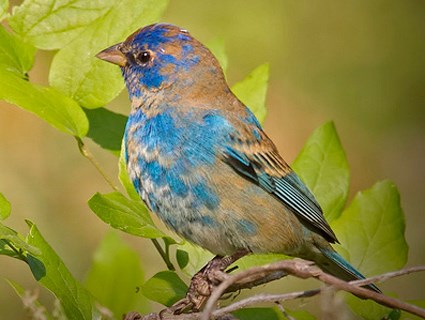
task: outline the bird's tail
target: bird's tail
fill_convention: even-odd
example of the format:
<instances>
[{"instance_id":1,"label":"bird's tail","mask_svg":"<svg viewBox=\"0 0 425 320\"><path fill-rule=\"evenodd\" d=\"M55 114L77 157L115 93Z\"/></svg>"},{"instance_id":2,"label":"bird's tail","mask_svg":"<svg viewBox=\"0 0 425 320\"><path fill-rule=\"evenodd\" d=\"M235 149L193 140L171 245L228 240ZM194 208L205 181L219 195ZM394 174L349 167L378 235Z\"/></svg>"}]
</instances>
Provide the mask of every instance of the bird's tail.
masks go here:
<instances>
[{"instance_id":1,"label":"bird's tail","mask_svg":"<svg viewBox=\"0 0 425 320\"><path fill-rule=\"evenodd\" d=\"M340 255L337 252L330 248L319 248L323 255L325 259L319 259L322 261L317 261L318 265L326 272L346 281L358 280L365 279L363 275L351 265ZM364 287L376 292L382 293L380 289L374 284L369 284Z\"/></svg>"}]
</instances>

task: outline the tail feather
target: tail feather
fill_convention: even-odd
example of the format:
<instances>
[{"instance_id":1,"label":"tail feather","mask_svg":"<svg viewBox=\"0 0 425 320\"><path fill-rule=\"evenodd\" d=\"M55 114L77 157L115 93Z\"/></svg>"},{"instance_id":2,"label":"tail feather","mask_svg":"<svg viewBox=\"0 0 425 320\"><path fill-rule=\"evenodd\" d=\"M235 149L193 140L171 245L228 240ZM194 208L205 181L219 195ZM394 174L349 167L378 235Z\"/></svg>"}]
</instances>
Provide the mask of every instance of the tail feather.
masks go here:
<instances>
[{"instance_id":1,"label":"tail feather","mask_svg":"<svg viewBox=\"0 0 425 320\"><path fill-rule=\"evenodd\" d=\"M325 271L337 277L346 281L359 280L366 279L363 275L351 265L340 255L335 251L331 250L327 248L321 248L319 249L325 257L327 261L320 261L319 266ZM380 289L374 284L369 284L364 287L379 293L382 293Z\"/></svg>"}]
</instances>

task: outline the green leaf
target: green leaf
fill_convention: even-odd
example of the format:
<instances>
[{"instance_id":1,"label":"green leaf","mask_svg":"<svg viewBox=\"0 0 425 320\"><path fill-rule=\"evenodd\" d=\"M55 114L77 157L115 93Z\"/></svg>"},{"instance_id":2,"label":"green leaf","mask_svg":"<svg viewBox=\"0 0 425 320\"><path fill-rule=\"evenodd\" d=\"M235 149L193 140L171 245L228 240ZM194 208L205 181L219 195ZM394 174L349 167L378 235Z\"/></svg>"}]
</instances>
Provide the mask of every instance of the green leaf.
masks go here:
<instances>
[{"instance_id":1,"label":"green leaf","mask_svg":"<svg viewBox=\"0 0 425 320\"><path fill-rule=\"evenodd\" d=\"M158 20L167 5L167 0L117 0L112 10L107 11L105 15L94 21L80 34L66 46L57 53L52 62L49 79L51 85L67 95L73 98L86 108L96 108L105 105L118 95L123 88L124 83L118 67L95 58L96 54L101 50L124 39L138 28Z\"/></svg>"},{"instance_id":2,"label":"green leaf","mask_svg":"<svg viewBox=\"0 0 425 320\"><path fill-rule=\"evenodd\" d=\"M172 271L163 271L156 274L144 284L141 286L142 294L146 297L151 300L162 304L166 306L170 306L176 302L184 297L188 288L186 284L182 281L176 273Z\"/></svg>"},{"instance_id":3,"label":"green leaf","mask_svg":"<svg viewBox=\"0 0 425 320\"><path fill-rule=\"evenodd\" d=\"M101 304L113 312L117 319L130 310L140 310L147 302L141 295L136 293L137 289L143 282L143 274L138 253L130 247L118 236L116 232L108 232L95 253L92 265L88 273L85 283L86 288L94 295Z\"/></svg>"},{"instance_id":4,"label":"green leaf","mask_svg":"<svg viewBox=\"0 0 425 320\"><path fill-rule=\"evenodd\" d=\"M295 319L300 320L313 320L317 319L317 318L308 312L304 310L287 310L286 308L287 313Z\"/></svg>"},{"instance_id":5,"label":"green leaf","mask_svg":"<svg viewBox=\"0 0 425 320\"><path fill-rule=\"evenodd\" d=\"M384 319L388 319L387 317L392 311L392 309L388 308L377 303L371 300L364 300L351 295L346 296L347 303L354 313L361 317L361 319L367 320Z\"/></svg>"},{"instance_id":6,"label":"green leaf","mask_svg":"<svg viewBox=\"0 0 425 320\"><path fill-rule=\"evenodd\" d=\"M28 76L25 75L31 68L33 64L36 50L34 47L23 42L15 36L9 33L4 27L0 25L0 63L2 67L10 71L12 71L23 78Z\"/></svg>"},{"instance_id":7,"label":"green leaf","mask_svg":"<svg viewBox=\"0 0 425 320\"><path fill-rule=\"evenodd\" d=\"M32 84L26 80L27 76L26 74L32 67L34 60L35 48L24 43L9 33L0 25L0 99L19 106L37 115L49 123L56 128L66 133L81 137L85 135L88 129L88 122L85 115L77 103L68 97L64 96L52 88L43 87Z\"/></svg>"},{"instance_id":8,"label":"green leaf","mask_svg":"<svg viewBox=\"0 0 425 320\"><path fill-rule=\"evenodd\" d=\"M259 319L266 320L279 320L283 318L281 317L280 316L280 312L277 311L273 308L245 308L232 312L232 313L237 319L242 320L255 320Z\"/></svg>"},{"instance_id":9,"label":"green leaf","mask_svg":"<svg viewBox=\"0 0 425 320\"><path fill-rule=\"evenodd\" d=\"M14 230L8 227L7 227L0 223L0 254L4 255L8 255L22 260L22 256L20 254L24 255L29 254L36 256L40 255L41 251L36 247L31 245L24 241L22 237ZM16 250L21 251L19 254L13 250L10 246L12 246Z\"/></svg>"},{"instance_id":10,"label":"green leaf","mask_svg":"<svg viewBox=\"0 0 425 320\"><path fill-rule=\"evenodd\" d=\"M176 252L176 259L181 270L182 269L183 269L188 265L189 261L189 255L186 251L179 249L177 249Z\"/></svg>"},{"instance_id":11,"label":"green leaf","mask_svg":"<svg viewBox=\"0 0 425 320\"><path fill-rule=\"evenodd\" d=\"M2 193L0 193L0 221L4 220L10 216L11 210L11 206L10 202L6 199Z\"/></svg>"},{"instance_id":12,"label":"green leaf","mask_svg":"<svg viewBox=\"0 0 425 320\"><path fill-rule=\"evenodd\" d=\"M19 77L13 72L5 70L0 70L0 99L16 105L26 110L35 114L59 130L66 133L79 137L84 137L88 130L88 121L85 114L76 102L60 93L56 90L52 88L35 85L28 82Z\"/></svg>"},{"instance_id":13,"label":"green leaf","mask_svg":"<svg viewBox=\"0 0 425 320\"><path fill-rule=\"evenodd\" d=\"M297 173L316 197L322 208L326 217L329 222L339 217L346 202L349 189L349 168L347 159L334 125L333 122L328 122L315 130L306 143L303 149L297 157L292 166Z\"/></svg>"},{"instance_id":14,"label":"green leaf","mask_svg":"<svg viewBox=\"0 0 425 320\"><path fill-rule=\"evenodd\" d=\"M283 260L288 259L288 256L281 254L252 254L242 258L233 264L238 266L238 270L246 270L253 267L258 266L260 266L279 261Z\"/></svg>"},{"instance_id":15,"label":"green leaf","mask_svg":"<svg viewBox=\"0 0 425 320\"><path fill-rule=\"evenodd\" d=\"M189 277L192 277L196 273L214 257L212 253L198 246L192 244L186 241L182 244L178 245L178 249L187 253L189 260L184 267L181 267L182 271ZM180 263L178 261L179 265L180 267Z\"/></svg>"},{"instance_id":16,"label":"green leaf","mask_svg":"<svg viewBox=\"0 0 425 320\"><path fill-rule=\"evenodd\" d=\"M85 112L89 121L89 129L87 136L90 138L104 149L112 151L114 154L118 155L120 151L125 126L127 121L127 117L121 114L115 113L104 108L100 108L96 109L84 109Z\"/></svg>"},{"instance_id":17,"label":"green leaf","mask_svg":"<svg viewBox=\"0 0 425 320\"><path fill-rule=\"evenodd\" d=\"M228 65L228 58L225 50L225 46L224 39L222 38L217 37L209 41L206 45L208 48L218 60L222 68L224 73L226 73Z\"/></svg>"},{"instance_id":18,"label":"green leaf","mask_svg":"<svg viewBox=\"0 0 425 320\"><path fill-rule=\"evenodd\" d=\"M156 228L150 216L148 211L141 201L132 200L127 198L119 192L112 192L114 193L104 194L96 193L88 202L89 206L96 215L105 222L112 226L112 227L134 235L146 238L158 238L166 236L163 232Z\"/></svg>"},{"instance_id":19,"label":"green leaf","mask_svg":"<svg viewBox=\"0 0 425 320\"><path fill-rule=\"evenodd\" d=\"M401 317L401 311L398 309L392 309L388 315L387 314L387 319L390 320L399 320Z\"/></svg>"},{"instance_id":20,"label":"green leaf","mask_svg":"<svg viewBox=\"0 0 425 320\"><path fill-rule=\"evenodd\" d=\"M38 248L42 253L36 257L28 255L28 263L35 278L39 283L51 291L59 300L66 314L69 319L78 319L85 320L100 319L99 313L95 307L95 301L88 291L81 286L81 285L71 274L57 254L41 235L37 227L30 222L27 222L30 227L30 231L27 238L28 244Z\"/></svg>"},{"instance_id":21,"label":"green leaf","mask_svg":"<svg viewBox=\"0 0 425 320\"><path fill-rule=\"evenodd\" d=\"M6 240L1 240L1 237L0 240L0 255L8 256L14 258L24 261L25 261L25 258L15 251L10 247L10 242Z\"/></svg>"},{"instance_id":22,"label":"green leaf","mask_svg":"<svg viewBox=\"0 0 425 320\"><path fill-rule=\"evenodd\" d=\"M370 276L375 275L402 268L405 264L407 260L408 247L404 235L405 225L403 212L400 203L400 197L396 187L391 181L382 181L375 184L372 188L357 194L351 204L342 214L339 219L335 220L332 226L340 241L343 246L338 246L342 255L348 259L353 265L361 270L365 275Z\"/></svg>"},{"instance_id":23,"label":"green leaf","mask_svg":"<svg viewBox=\"0 0 425 320\"><path fill-rule=\"evenodd\" d=\"M4 19L8 17L9 14L8 13L9 1L7 0L0 0L0 22Z\"/></svg>"},{"instance_id":24,"label":"green leaf","mask_svg":"<svg viewBox=\"0 0 425 320\"><path fill-rule=\"evenodd\" d=\"M33 43L37 48L49 50L61 48L68 43L79 34L91 23L100 17L104 15L116 5L117 0L90 1L82 0L67 0L59 1L51 0L35 1L25 0L22 5L13 8L13 14L9 21L11 28L27 41Z\"/></svg>"},{"instance_id":25,"label":"green leaf","mask_svg":"<svg viewBox=\"0 0 425 320\"><path fill-rule=\"evenodd\" d=\"M124 147L124 143L123 141L119 160L119 179L121 183L125 189L130 198L137 201L140 201L140 197L135 188L128 174L126 164L125 157L124 152L125 154Z\"/></svg>"},{"instance_id":26,"label":"green leaf","mask_svg":"<svg viewBox=\"0 0 425 320\"><path fill-rule=\"evenodd\" d=\"M237 97L246 105L248 106L258 119L261 122L263 122L265 118L267 112L265 104L268 84L269 74L269 64L262 64L252 71L246 78L232 86L232 90Z\"/></svg>"},{"instance_id":27,"label":"green leaf","mask_svg":"<svg viewBox=\"0 0 425 320\"><path fill-rule=\"evenodd\" d=\"M169 247L176 244L180 244L181 243L172 238L167 236L168 237L163 237L162 239L167 250L168 250Z\"/></svg>"},{"instance_id":28,"label":"green leaf","mask_svg":"<svg viewBox=\"0 0 425 320\"><path fill-rule=\"evenodd\" d=\"M408 247L404 235L405 226L403 212L400 205L400 198L397 188L392 182L383 181L375 184L372 188L357 194L351 204L332 225L333 229L341 242L342 246L336 246L337 250L354 266L367 276L371 276L402 268L407 261ZM348 302L351 308L358 314L367 319L380 319L384 315L388 314L391 310L370 301L366 301L350 296Z\"/></svg>"}]
</instances>

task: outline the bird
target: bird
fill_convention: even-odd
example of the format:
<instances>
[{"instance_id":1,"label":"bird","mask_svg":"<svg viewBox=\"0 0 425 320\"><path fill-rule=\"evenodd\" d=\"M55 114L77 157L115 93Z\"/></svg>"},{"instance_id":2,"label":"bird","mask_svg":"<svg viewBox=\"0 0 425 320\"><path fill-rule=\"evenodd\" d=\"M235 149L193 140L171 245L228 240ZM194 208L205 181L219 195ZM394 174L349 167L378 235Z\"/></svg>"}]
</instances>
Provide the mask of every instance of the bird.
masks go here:
<instances>
[{"instance_id":1,"label":"bird","mask_svg":"<svg viewBox=\"0 0 425 320\"><path fill-rule=\"evenodd\" d=\"M97 57L120 67L131 102L131 108L124 134L124 156L129 176L136 190L149 209L155 214L173 231L188 241L208 250L219 257L234 256L239 257L249 253L280 253L313 261L326 272L346 281L365 279L363 275L334 250L331 244L338 243L337 237L325 219L322 209L312 193L281 156L276 147L250 109L241 102L230 90L220 64L211 52L185 29L166 23L157 23L139 29L125 40L98 53ZM368 284L367 288L374 291L381 292L374 284Z\"/></svg>"}]
</instances>

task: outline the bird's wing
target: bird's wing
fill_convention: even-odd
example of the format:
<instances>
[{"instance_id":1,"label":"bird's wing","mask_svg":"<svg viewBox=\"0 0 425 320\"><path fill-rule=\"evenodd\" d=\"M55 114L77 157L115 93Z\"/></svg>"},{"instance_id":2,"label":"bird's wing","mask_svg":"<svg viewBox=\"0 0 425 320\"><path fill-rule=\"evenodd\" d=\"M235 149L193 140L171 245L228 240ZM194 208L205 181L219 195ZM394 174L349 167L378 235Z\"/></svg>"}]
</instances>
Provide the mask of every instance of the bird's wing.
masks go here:
<instances>
[{"instance_id":1,"label":"bird's wing","mask_svg":"<svg viewBox=\"0 0 425 320\"><path fill-rule=\"evenodd\" d=\"M252 123L248 126L243 125L230 134L224 152L224 161L230 165L236 172L255 183L284 203L292 212L294 212L307 227L320 234L331 243L338 242L334 233L324 218L322 210L312 194L296 174L291 169L281 157L273 143L262 130L258 125L253 128Z\"/></svg>"}]
</instances>

